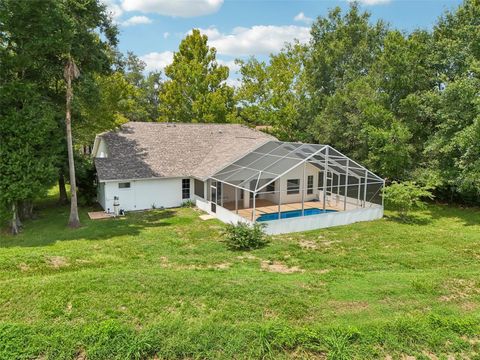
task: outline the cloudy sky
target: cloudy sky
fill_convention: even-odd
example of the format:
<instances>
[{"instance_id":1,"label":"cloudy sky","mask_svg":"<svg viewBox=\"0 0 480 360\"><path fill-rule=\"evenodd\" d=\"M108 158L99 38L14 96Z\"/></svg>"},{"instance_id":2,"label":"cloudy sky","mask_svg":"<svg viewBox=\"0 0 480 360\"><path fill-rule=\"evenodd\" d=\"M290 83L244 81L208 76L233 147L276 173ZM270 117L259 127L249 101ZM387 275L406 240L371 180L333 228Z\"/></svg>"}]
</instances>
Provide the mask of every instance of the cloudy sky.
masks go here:
<instances>
[{"instance_id":1,"label":"cloudy sky","mask_svg":"<svg viewBox=\"0 0 480 360\"><path fill-rule=\"evenodd\" d=\"M337 6L347 9L349 0L263 0L259 1L251 0L101 0L106 3L113 18L120 26L120 51L133 51L147 63L147 70L162 70L164 66L171 62L172 56L182 38L193 28L198 28L208 35L210 45L217 49L218 60L231 68L231 82L236 82L234 58L246 58L252 54L264 60L270 53L279 51L284 43L296 39L305 43L309 38L309 26L315 17L327 15L328 9ZM361 7L371 12L374 20L381 18L397 28L408 31L418 28L430 29L438 16L448 9L453 9L460 4L462 0L360 0Z\"/></svg>"}]
</instances>

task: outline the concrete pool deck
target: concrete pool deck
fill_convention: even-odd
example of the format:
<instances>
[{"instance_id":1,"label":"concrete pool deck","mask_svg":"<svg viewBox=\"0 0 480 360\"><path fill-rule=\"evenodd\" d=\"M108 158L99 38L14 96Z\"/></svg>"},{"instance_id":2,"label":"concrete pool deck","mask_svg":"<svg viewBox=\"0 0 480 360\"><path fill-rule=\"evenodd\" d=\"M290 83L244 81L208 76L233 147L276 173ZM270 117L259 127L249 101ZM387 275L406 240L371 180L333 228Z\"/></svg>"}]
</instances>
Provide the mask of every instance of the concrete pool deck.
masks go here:
<instances>
[{"instance_id":1,"label":"concrete pool deck","mask_svg":"<svg viewBox=\"0 0 480 360\"><path fill-rule=\"evenodd\" d=\"M263 214L278 213L279 209L279 205L272 202L268 200L262 199L256 199L255 214L255 220ZM280 211L283 212L297 210L302 210L302 202L297 202L293 203L282 204L280 207ZM253 206L252 208L238 208L238 215L248 220L252 219ZM314 208L323 209L323 205L321 201L306 201L304 204L304 209L309 209ZM235 206L234 202L228 202L230 203L225 203L223 207L231 211L235 212ZM337 206L339 207L328 205L324 208L328 210L343 211L343 207Z\"/></svg>"}]
</instances>

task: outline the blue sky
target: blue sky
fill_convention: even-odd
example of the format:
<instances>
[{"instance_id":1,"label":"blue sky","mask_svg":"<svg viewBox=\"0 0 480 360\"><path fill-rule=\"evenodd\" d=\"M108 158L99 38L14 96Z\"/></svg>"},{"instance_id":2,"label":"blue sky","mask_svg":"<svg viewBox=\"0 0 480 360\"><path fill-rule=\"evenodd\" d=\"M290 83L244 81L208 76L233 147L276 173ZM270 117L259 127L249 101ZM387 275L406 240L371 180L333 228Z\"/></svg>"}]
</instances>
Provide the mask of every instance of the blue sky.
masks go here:
<instances>
[{"instance_id":1,"label":"blue sky","mask_svg":"<svg viewBox=\"0 0 480 360\"><path fill-rule=\"evenodd\" d=\"M148 70L160 70L171 61L173 52L177 50L179 42L192 28L199 28L209 36L209 43L217 48L217 59L231 68L231 80L234 84L236 67L232 61L236 58L247 58L250 54L265 60L269 53L280 51L283 43L291 41L296 38L303 42L309 41L309 26L312 20L318 16L325 16L330 8L337 6L347 9L349 0L265 0L261 1L247 0L101 0L106 3L114 19L120 26L120 51L132 51L146 61ZM360 0L361 7L371 13L373 20L382 19L397 29L410 31L416 28L431 29L436 20L445 10L454 9L461 4L461 0Z\"/></svg>"}]
</instances>

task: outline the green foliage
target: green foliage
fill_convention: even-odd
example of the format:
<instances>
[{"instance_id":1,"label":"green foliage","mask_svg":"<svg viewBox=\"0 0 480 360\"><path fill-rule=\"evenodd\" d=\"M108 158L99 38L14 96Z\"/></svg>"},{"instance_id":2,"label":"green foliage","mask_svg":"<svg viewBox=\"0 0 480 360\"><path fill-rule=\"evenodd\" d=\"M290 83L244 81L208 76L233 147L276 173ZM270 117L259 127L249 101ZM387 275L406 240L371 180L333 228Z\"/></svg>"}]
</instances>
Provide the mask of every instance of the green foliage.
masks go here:
<instances>
[{"instance_id":1,"label":"green foliage","mask_svg":"<svg viewBox=\"0 0 480 360\"><path fill-rule=\"evenodd\" d=\"M233 121L233 89L225 83L229 74L228 66L219 65L216 60L216 50L207 46L207 36L201 34L199 30L195 29L179 44L179 51L174 54L173 63L165 67L165 74L169 79L164 82L160 96L160 117L161 121L184 122L192 122L221 123Z\"/></svg>"},{"instance_id":2,"label":"green foliage","mask_svg":"<svg viewBox=\"0 0 480 360\"><path fill-rule=\"evenodd\" d=\"M392 184L384 189L385 204L388 209L397 210L402 217L406 217L408 213L416 209L421 209L425 208L425 199L433 199L433 196L429 188L420 186L413 182L409 181L400 183L395 181Z\"/></svg>"},{"instance_id":3,"label":"green foliage","mask_svg":"<svg viewBox=\"0 0 480 360\"><path fill-rule=\"evenodd\" d=\"M269 242L264 230L264 224L259 223L255 223L251 225L240 221L238 224L227 224L224 232L224 240L228 248L235 251L244 250L251 250L263 247Z\"/></svg>"},{"instance_id":4,"label":"green foliage","mask_svg":"<svg viewBox=\"0 0 480 360\"><path fill-rule=\"evenodd\" d=\"M13 205L25 200L37 199L45 196L48 189L53 183L56 177L56 170L54 166L56 159L50 139L57 130L52 107L39 96L34 85L18 81L0 85L0 207L9 211Z\"/></svg>"},{"instance_id":5,"label":"green foliage","mask_svg":"<svg viewBox=\"0 0 480 360\"><path fill-rule=\"evenodd\" d=\"M96 178L96 173L92 159L88 157L82 156L77 156L75 159L76 175L77 185L79 196L79 204L84 205L91 205L95 202L97 193Z\"/></svg>"},{"instance_id":6,"label":"green foliage","mask_svg":"<svg viewBox=\"0 0 480 360\"><path fill-rule=\"evenodd\" d=\"M278 54L270 56L270 60L268 65L264 62L259 62L256 58L251 58L247 61L238 61L242 78L241 85L236 92L237 104L242 121L255 125L267 125L272 126L272 133L280 139L287 140L298 140L304 138L305 134L301 130L305 128L306 114L306 85L304 67L306 48L299 44L292 44L285 47L283 51Z\"/></svg>"},{"instance_id":7,"label":"green foliage","mask_svg":"<svg viewBox=\"0 0 480 360\"><path fill-rule=\"evenodd\" d=\"M181 207L191 208L195 207L195 202L192 200L186 200L188 201L184 201L181 205Z\"/></svg>"}]
</instances>

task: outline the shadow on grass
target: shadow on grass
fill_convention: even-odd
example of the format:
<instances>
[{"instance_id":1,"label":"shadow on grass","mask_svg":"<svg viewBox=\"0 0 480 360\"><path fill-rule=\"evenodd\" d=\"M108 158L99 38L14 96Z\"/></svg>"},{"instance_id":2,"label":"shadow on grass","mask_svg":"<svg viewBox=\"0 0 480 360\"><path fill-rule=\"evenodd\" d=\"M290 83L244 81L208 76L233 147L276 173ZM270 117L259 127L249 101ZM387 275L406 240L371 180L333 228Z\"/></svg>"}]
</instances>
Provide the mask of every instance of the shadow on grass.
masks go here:
<instances>
[{"instance_id":1,"label":"shadow on grass","mask_svg":"<svg viewBox=\"0 0 480 360\"><path fill-rule=\"evenodd\" d=\"M387 220L402 224L411 225L426 225L430 224L433 220L433 218L431 215L421 214L416 213L414 214L410 214L402 216L398 215L392 215L384 216Z\"/></svg>"},{"instance_id":2,"label":"shadow on grass","mask_svg":"<svg viewBox=\"0 0 480 360\"><path fill-rule=\"evenodd\" d=\"M443 204L430 204L425 210L419 211L413 211L406 215L402 216L397 214L385 215L385 218L390 221L408 225L426 225L430 224L434 221L445 219L454 219L463 226L480 226L480 209L475 207L461 207L453 205Z\"/></svg>"},{"instance_id":3,"label":"shadow on grass","mask_svg":"<svg viewBox=\"0 0 480 360\"><path fill-rule=\"evenodd\" d=\"M93 208L80 208L80 219L82 226L76 229L71 229L67 227L69 211L69 206L61 206L49 204L43 206L36 219L25 222L23 231L19 235L15 236L3 234L0 237L0 248L17 247L32 247L47 246L58 241L83 240L105 240L116 237L125 236L137 236L146 228L164 227L172 225L172 218L177 215L177 209L155 210L140 212L134 212L128 213L125 217L96 220L89 220L87 213Z\"/></svg>"}]
</instances>

